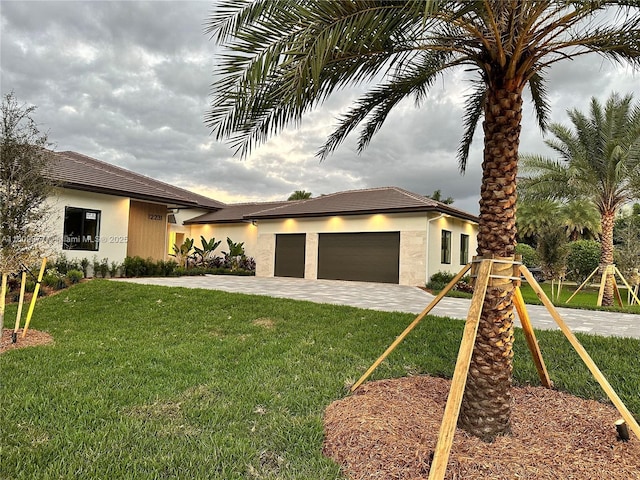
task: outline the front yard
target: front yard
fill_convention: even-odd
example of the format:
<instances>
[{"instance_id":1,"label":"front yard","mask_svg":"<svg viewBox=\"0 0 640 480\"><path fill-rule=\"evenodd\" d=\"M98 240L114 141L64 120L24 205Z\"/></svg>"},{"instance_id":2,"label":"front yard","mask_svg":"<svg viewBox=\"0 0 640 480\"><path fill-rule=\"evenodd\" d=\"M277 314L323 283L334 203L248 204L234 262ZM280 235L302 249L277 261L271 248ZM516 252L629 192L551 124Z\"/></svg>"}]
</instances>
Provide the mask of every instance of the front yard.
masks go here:
<instances>
[{"instance_id":1,"label":"front yard","mask_svg":"<svg viewBox=\"0 0 640 480\"><path fill-rule=\"evenodd\" d=\"M0 355L2 398L0 402L0 478L23 479L71 478L102 479L122 478L149 479L171 478L232 480L241 478L314 479L343 478L337 465L322 455L324 409L334 400L347 396L347 387L360 376L415 316L213 291L180 289L93 280L39 301L31 328L50 332L55 344L9 351ZM429 316L375 372L372 379L422 374L451 378L464 322ZM634 416L640 417L640 340L578 336ZM587 398L604 399L604 394L560 332L542 331L536 333L555 387ZM514 372L517 385L540 384L523 337L518 329ZM16 306L8 305L5 322L12 325Z\"/></svg>"}]
</instances>

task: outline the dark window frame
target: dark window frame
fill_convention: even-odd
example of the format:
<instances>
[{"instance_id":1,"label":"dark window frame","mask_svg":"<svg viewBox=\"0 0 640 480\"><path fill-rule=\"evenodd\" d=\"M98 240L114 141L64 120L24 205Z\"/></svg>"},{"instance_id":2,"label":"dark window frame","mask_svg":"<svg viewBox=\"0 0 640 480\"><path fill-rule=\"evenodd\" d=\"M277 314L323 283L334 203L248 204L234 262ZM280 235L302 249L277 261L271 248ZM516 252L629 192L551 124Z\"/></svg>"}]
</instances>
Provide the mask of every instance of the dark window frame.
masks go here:
<instances>
[{"instance_id":1,"label":"dark window frame","mask_svg":"<svg viewBox=\"0 0 640 480\"><path fill-rule=\"evenodd\" d=\"M465 265L469 263L469 254L470 236L466 234L460 234L460 265Z\"/></svg>"},{"instance_id":2,"label":"dark window frame","mask_svg":"<svg viewBox=\"0 0 640 480\"><path fill-rule=\"evenodd\" d=\"M441 234L441 264L451 264L451 253L452 231L442 229Z\"/></svg>"},{"instance_id":3,"label":"dark window frame","mask_svg":"<svg viewBox=\"0 0 640 480\"><path fill-rule=\"evenodd\" d=\"M63 241L62 250L68 250L91 251L99 251L99 247L100 243L99 239L100 235L101 210L92 209L77 207L66 206L63 227ZM95 215L95 218L87 218L89 215ZM90 224L94 221L94 227Z\"/></svg>"}]
</instances>

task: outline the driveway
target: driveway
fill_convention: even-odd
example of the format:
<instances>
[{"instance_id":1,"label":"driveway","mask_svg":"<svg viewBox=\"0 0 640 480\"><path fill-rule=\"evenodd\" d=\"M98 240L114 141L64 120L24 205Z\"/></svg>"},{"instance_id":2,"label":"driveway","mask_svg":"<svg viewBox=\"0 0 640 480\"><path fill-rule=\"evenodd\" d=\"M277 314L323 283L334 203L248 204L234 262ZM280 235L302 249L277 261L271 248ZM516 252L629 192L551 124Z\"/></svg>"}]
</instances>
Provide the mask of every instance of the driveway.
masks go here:
<instances>
[{"instance_id":1,"label":"driveway","mask_svg":"<svg viewBox=\"0 0 640 480\"><path fill-rule=\"evenodd\" d=\"M165 286L210 289L231 292L261 295L309 301L319 303L346 305L375 310L404 312L418 314L433 300L434 296L418 288L391 284L325 280L314 280L278 277L250 277L205 275L197 277L175 277L118 279L118 281ZM572 309L558 307L557 311L573 332L578 332L608 336L616 336L640 338L640 315ZM470 305L470 299L445 298L429 313L434 315L465 319ZM541 329L558 329L557 325L544 306L526 305L534 328Z\"/></svg>"}]
</instances>

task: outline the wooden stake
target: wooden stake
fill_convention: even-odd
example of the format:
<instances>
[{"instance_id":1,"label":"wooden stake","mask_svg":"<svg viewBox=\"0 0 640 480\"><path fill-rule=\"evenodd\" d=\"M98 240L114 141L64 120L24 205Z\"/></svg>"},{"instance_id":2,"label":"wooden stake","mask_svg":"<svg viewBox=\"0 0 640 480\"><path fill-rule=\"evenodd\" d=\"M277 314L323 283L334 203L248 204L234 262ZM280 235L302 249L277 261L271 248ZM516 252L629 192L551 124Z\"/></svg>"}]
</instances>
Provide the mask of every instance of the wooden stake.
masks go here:
<instances>
[{"instance_id":1,"label":"wooden stake","mask_svg":"<svg viewBox=\"0 0 640 480\"><path fill-rule=\"evenodd\" d=\"M607 279L608 278L609 270L609 266L607 265L604 270L603 275L602 273L599 291L596 305L600 307L602 304L603 297Z\"/></svg>"},{"instance_id":2,"label":"wooden stake","mask_svg":"<svg viewBox=\"0 0 640 480\"><path fill-rule=\"evenodd\" d=\"M566 303L568 304L573 297L583 288L596 273L598 271L599 267L597 267L587 278L565 302Z\"/></svg>"},{"instance_id":3,"label":"wooden stake","mask_svg":"<svg viewBox=\"0 0 640 480\"><path fill-rule=\"evenodd\" d=\"M624 284L627 288L630 296L633 296L635 303L640 304L640 300L637 295L638 289L638 285L632 288L621 273L617 268L618 267L614 266L614 270L616 274L620 277ZM631 302L627 302L631 305L633 303Z\"/></svg>"},{"instance_id":4,"label":"wooden stake","mask_svg":"<svg viewBox=\"0 0 640 480\"><path fill-rule=\"evenodd\" d=\"M549 376L530 320L520 288L516 287L514 299L514 304L521 322L524 334L542 385L548 388L553 388L553 383Z\"/></svg>"},{"instance_id":5,"label":"wooden stake","mask_svg":"<svg viewBox=\"0 0 640 480\"><path fill-rule=\"evenodd\" d=\"M615 275L612 274L612 278L614 291L614 297L619 307L623 308L623 305L619 289L617 283L615 279Z\"/></svg>"},{"instance_id":6,"label":"wooden stake","mask_svg":"<svg viewBox=\"0 0 640 480\"><path fill-rule=\"evenodd\" d=\"M355 391L371 374L420 322L439 302L457 283L472 266L468 263L444 288L434 299L416 318L396 339L387 349L372 365L351 388L351 392Z\"/></svg>"},{"instance_id":7,"label":"wooden stake","mask_svg":"<svg viewBox=\"0 0 640 480\"><path fill-rule=\"evenodd\" d=\"M41 283L44 273L46 267L47 259L48 258L44 257L41 266L36 284L30 304L26 319L25 324L21 338L25 338L27 333L33 312L39 292Z\"/></svg>"},{"instance_id":8,"label":"wooden stake","mask_svg":"<svg viewBox=\"0 0 640 480\"><path fill-rule=\"evenodd\" d=\"M523 274L558 325L564 334L591 372L609 398L638 439L640 439L640 427L597 366L566 324L544 292L536 282L531 273L525 268L520 269Z\"/></svg>"},{"instance_id":9,"label":"wooden stake","mask_svg":"<svg viewBox=\"0 0 640 480\"><path fill-rule=\"evenodd\" d=\"M618 438L623 441L628 441L630 438L629 431L625 422L624 419L620 419L615 422L616 431L617 429Z\"/></svg>"},{"instance_id":10,"label":"wooden stake","mask_svg":"<svg viewBox=\"0 0 640 480\"><path fill-rule=\"evenodd\" d=\"M476 281L473 295L465 326L448 397L429 474L428 480L440 480L444 478L458 418L465 387L472 354L486 291L493 263L493 260L482 260Z\"/></svg>"},{"instance_id":11,"label":"wooden stake","mask_svg":"<svg viewBox=\"0 0 640 480\"><path fill-rule=\"evenodd\" d=\"M16 320L12 337L12 343L16 343L18 330L20 325L22 309L23 308L25 288L26 282L26 271L22 271L21 284L19 300L17 312L16 316Z\"/></svg>"},{"instance_id":12,"label":"wooden stake","mask_svg":"<svg viewBox=\"0 0 640 480\"><path fill-rule=\"evenodd\" d=\"M7 288L7 281L8 275L4 272L1 279L0 296L0 337L3 330L4 320L5 307Z\"/></svg>"}]
</instances>

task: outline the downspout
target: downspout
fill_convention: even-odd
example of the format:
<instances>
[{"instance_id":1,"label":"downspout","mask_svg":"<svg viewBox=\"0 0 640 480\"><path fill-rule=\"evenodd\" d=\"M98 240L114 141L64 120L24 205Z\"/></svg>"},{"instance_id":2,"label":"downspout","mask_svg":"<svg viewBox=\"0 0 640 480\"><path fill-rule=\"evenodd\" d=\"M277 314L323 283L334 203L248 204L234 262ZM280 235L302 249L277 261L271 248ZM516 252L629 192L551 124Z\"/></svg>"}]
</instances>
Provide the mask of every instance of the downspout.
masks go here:
<instances>
[{"instance_id":1,"label":"downspout","mask_svg":"<svg viewBox=\"0 0 640 480\"><path fill-rule=\"evenodd\" d=\"M443 213L440 213L440 215L431 219L427 219L427 229L426 236L427 234L426 249L426 254L425 277L425 283L428 283L430 278L429 269L429 264L430 258L429 254L430 246L430 224L432 221L439 220L447 216Z\"/></svg>"}]
</instances>

